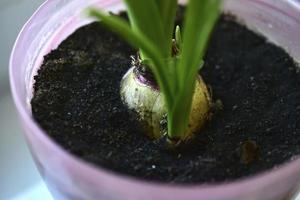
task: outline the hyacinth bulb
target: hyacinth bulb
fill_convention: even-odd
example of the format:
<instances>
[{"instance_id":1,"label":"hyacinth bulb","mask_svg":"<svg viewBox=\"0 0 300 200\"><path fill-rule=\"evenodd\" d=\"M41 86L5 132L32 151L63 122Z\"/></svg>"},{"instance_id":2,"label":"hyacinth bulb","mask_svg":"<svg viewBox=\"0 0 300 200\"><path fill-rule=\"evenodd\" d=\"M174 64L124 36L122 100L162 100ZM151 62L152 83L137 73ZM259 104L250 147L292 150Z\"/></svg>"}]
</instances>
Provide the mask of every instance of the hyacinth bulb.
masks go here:
<instances>
[{"instance_id":1,"label":"hyacinth bulb","mask_svg":"<svg viewBox=\"0 0 300 200\"><path fill-rule=\"evenodd\" d=\"M122 79L120 92L123 103L133 112L142 126L142 128L149 137L153 139L158 139L167 133L167 111L163 96L158 87L145 79L133 66L127 72ZM206 85L200 75L196 79L195 89L192 102L191 113L190 113L188 126L184 134L183 140L185 140L200 132L201 128L206 124L211 115L210 109L212 104L211 95Z\"/></svg>"}]
</instances>

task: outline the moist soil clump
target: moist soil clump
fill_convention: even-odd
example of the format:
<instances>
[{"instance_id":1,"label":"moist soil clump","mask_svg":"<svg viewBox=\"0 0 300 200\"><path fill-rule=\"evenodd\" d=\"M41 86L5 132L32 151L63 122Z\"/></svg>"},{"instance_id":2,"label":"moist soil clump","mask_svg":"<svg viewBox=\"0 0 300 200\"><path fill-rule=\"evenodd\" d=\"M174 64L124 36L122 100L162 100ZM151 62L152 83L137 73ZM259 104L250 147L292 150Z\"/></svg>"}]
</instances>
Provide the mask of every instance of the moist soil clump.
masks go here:
<instances>
[{"instance_id":1,"label":"moist soil clump","mask_svg":"<svg viewBox=\"0 0 300 200\"><path fill-rule=\"evenodd\" d=\"M141 131L138 124L121 101L119 93L120 82L122 77L130 66L130 56L137 52L99 23L93 23L79 29L64 41L54 50L44 57L44 61L35 78L34 95L31 102L33 117L53 140L60 144L63 148L82 159L113 171L152 181L180 183L197 183L226 181L248 176L275 167L279 164L295 158L300 152L300 102L300 75L299 70L291 57L282 49L270 43L263 37L249 30L231 17L222 14L212 35L205 60L205 65L201 72L205 82L211 86L214 100L224 109L217 111L212 120L195 138L189 147L179 152L170 152L159 142L149 140Z\"/></svg>"}]
</instances>

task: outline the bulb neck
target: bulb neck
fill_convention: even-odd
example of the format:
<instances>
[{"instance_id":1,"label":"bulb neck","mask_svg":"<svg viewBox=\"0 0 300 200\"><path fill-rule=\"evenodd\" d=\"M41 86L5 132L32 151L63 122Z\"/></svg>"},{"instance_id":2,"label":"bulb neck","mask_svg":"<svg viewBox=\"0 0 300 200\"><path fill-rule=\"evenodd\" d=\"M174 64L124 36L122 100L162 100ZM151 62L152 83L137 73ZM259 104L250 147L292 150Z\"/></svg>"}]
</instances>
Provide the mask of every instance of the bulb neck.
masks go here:
<instances>
[{"instance_id":1,"label":"bulb neck","mask_svg":"<svg viewBox=\"0 0 300 200\"><path fill-rule=\"evenodd\" d=\"M131 63L133 68L133 72L135 77L140 83L152 88L152 89L159 90L159 87L155 78L154 75L151 70L147 65L143 64L139 56L134 57L133 55L132 58L131 56L132 61Z\"/></svg>"}]
</instances>

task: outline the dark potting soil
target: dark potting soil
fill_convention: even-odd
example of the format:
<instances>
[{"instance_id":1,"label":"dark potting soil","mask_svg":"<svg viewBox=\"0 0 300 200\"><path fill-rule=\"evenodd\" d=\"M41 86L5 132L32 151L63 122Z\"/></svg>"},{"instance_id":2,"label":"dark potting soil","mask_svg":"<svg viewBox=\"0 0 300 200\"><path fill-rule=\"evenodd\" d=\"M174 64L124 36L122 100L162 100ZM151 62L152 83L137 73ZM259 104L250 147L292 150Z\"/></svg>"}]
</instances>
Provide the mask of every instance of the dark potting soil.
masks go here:
<instances>
[{"instance_id":1,"label":"dark potting soil","mask_svg":"<svg viewBox=\"0 0 300 200\"><path fill-rule=\"evenodd\" d=\"M45 56L43 64L35 77L34 96L31 103L34 118L51 137L68 151L87 161L111 170L144 179L155 181L183 183L195 183L225 181L243 177L275 167L279 164L294 158L300 151L300 75L300 71L294 63L292 58L282 49L267 42L265 38L258 35L237 23L230 17L222 15L212 36L205 60L206 64L201 73L206 82L212 87L215 101L219 99L223 105L223 109L214 115L213 119L201 133L197 135L190 148L180 152L170 152L161 144L150 140L138 129L138 124L121 102L119 92L120 80L130 66L130 55L136 54L128 45L98 23L93 23L79 29L62 43L58 48Z\"/></svg>"}]
</instances>

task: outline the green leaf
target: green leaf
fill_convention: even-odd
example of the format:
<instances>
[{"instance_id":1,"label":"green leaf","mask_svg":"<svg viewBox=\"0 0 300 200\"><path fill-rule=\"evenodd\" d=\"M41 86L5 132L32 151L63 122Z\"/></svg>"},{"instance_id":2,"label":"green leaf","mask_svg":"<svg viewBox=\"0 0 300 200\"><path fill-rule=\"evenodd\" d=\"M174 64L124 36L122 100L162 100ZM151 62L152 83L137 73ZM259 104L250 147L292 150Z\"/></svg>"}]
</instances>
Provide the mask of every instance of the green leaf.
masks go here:
<instances>
[{"instance_id":1,"label":"green leaf","mask_svg":"<svg viewBox=\"0 0 300 200\"><path fill-rule=\"evenodd\" d=\"M149 57L152 63L149 66L153 72L156 78L161 89L165 96L167 105L169 106L171 104L173 97L170 83L168 81L168 75L165 66L165 62L161 54L157 50L157 46L152 43L143 33L138 31L139 30L134 31L126 21L116 16L110 16L98 10L92 8L87 11L89 15L98 19L105 25L111 29L114 32L118 34L134 47L143 49L147 57Z\"/></svg>"},{"instance_id":2,"label":"green leaf","mask_svg":"<svg viewBox=\"0 0 300 200\"><path fill-rule=\"evenodd\" d=\"M220 0L190 0L188 6L185 17L184 26L183 40L182 55L180 65L178 69L180 70L181 78L180 82L183 84L190 73L195 73L199 69L199 65L204 55L206 46L212 30L219 15Z\"/></svg>"},{"instance_id":3,"label":"green leaf","mask_svg":"<svg viewBox=\"0 0 300 200\"><path fill-rule=\"evenodd\" d=\"M196 79L198 75L199 74L194 74L194 76L189 77L184 88L184 89L179 90L173 105L173 108L168 116L168 123L169 137L172 138L178 138L182 139L186 136L184 134L189 122L189 118L191 110L192 101L195 88Z\"/></svg>"},{"instance_id":4,"label":"green leaf","mask_svg":"<svg viewBox=\"0 0 300 200\"><path fill-rule=\"evenodd\" d=\"M167 46L168 50L168 56L171 56L172 41L174 30L175 21L176 13L178 5L178 1L176 0L156 0L156 3L159 9L162 23L163 25L165 35L165 39L167 43L168 42Z\"/></svg>"},{"instance_id":5,"label":"green leaf","mask_svg":"<svg viewBox=\"0 0 300 200\"><path fill-rule=\"evenodd\" d=\"M173 105L173 109L168 113L168 136L171 138L178 139L182 139L186 136L184 134L189 122L189 118L191 110L191 106L195 87L195 81L192 81L189 86L185 90L181 90L176 97L176 100ZM195 77L191 77L191 79L195 80Z\"/></svg>"},{"instance_id":6,"label":"green leaf","mask_svg":"<svg viewBox=\"0 0 300 200\"><path fill-rule=\"evenodd\" d=\"M174 103L172 111L170 111L170 119L168 120L170 132L169 137L183 137L183 132L187 127L192 103L193 95L195 87L195 83L199 69L202 67L201 63L204 55L206 46L212 30L219 15L220 0L190 0L187 9L185 17L184 26L183 41L181 53L181 58L179 64L176 68L178 71L180 89Z\"/></svg>"},{"instance_id":7,"label":"green leaf","mask_svg":"<svg viewBox=\"0 0 300 200\"><path fill-rule=\"evenodd\" d=\"M164 57L168 55L167 48L167 43L164 32L164 29L159 10L154 0L124 0L125 4L126 2L129 17L131 26L132 26L133 30L141 32L153 43L157 45L161 48L157 48L157 49L160 53ZM143 51L142 47L141 49L142 53Z\"/></svg>"}]
</instances>

